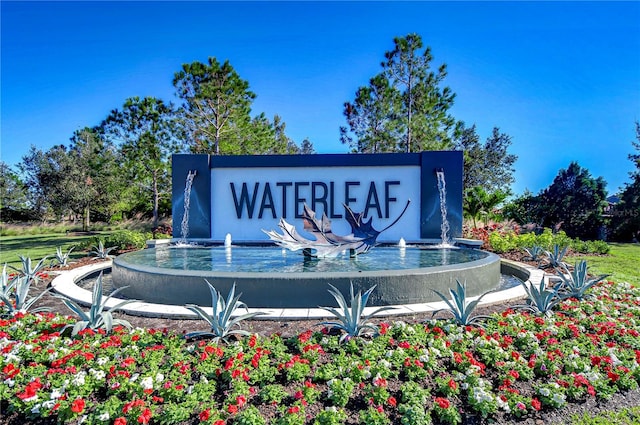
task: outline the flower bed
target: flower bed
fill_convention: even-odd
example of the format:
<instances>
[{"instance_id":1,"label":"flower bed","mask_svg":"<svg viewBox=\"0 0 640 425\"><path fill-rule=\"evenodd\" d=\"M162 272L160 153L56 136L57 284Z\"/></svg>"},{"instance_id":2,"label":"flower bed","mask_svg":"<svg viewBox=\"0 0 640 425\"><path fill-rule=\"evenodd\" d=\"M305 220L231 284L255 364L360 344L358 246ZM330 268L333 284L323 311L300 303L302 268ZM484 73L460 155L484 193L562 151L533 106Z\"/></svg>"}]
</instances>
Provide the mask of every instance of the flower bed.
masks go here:
<instances>
[{"instance_id":1,"label":"flower bed","mask_svg":"<svg viewBox=\"0 0 640 425\"><path fill-rule=\"evenodd\" d=\"M378 424L401 423L460 423L463 418L514 420L589 399L606 399L615 393L637 388L640 380L640 290L628 284L605 282L592 289L593 300L564 300L551 317L539 317L507 310L486 322L486 328L458 326L444 319L419 324L385 323L380 326L380 336L373 338L352 338L340 344L340 334L309 330L293 338L250 336L227 345L201 341L186 341L182 336L153 329L128 331L119 327L111 334L86 330L74 338L59 335L62 328L73 320L60 315L20 314L0 320L0 411L16 414L24 421L50 417L60 422L82 422L94 424L252 424L355 423Z\"/></svg>"}]
</instances>

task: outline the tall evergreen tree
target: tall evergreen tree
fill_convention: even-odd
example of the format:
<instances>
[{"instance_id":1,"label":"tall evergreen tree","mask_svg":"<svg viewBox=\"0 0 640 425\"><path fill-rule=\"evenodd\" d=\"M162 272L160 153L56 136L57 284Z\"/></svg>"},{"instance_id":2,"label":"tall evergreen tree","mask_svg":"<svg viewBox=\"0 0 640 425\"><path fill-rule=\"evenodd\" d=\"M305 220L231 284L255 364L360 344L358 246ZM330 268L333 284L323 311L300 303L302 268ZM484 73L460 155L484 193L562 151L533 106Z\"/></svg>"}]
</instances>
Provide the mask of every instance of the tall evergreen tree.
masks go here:
<instances>
[{"instance_id":1,"label":"tall evergreen tree","mask_svg":"<svg viewBox=\"0 0 640 425\"><path fill-rule=\"evenodd\" d=\"M618 240L627 241L634 240L640 240L640 121L636 121L635 126L635 140L632 141L632 145L636 152L628 155L629 160L631 160L635 166L634 170L630 172L631 182L627 183L620 195L620 200L619 204L614 206L612 222L613 232L613 237Z\"/></svg>"},{"instance_id":2,"label":"tall evergreen tree","mask_svg":"<svg viewBox=\"0 0 640 425\"><path fill-rule=\"evenodd\" d=\"M370 80L369 86L359 88L353 103L348 102L343 106L348 127L341 127L341 140L357 152L412 152L450 148L458 124L449 111L453 104L455 95L448 87L440 87L447 74L446 65L442 65L435 71L430 67L433 59L430 47L424 48L421 37L416 34L410 34L405 37L395 37L394 42L394 49L385 53L385 59L382 63L382 72Z\"/></svg>"},{"instance_id":3,"label":"tall evergreen tree","mask_svg":"<svg viewBox=\"0 0 640 425\"><path fill-rule=\"evenodd\" d=\"M181 71L176 73L173 81L178 97L184 101L179 111L180 121L192 153L229 154L261 154L284 153L288 150L288 142L283 139L282 134L284 123L277 115L272 123L263 113L251 117L251 105L257 95L250 90L248 81L242 79L228 61L221 63L213 57L205 64L196 61L190 64L184 64Z\"/></svg>"},{"instance_id":4,"label":"tall evergreen tree","mask_svg":"<svg viewBox=\"0 0 640 425\"><path fill-rule=\"evenodd\" d=\"M242 79L228 61L221 64L215 57L209 57L207 65L197 61L190 64L184 64L181 71L177 72L174 77L173 84L177 91L177 96L183 100L184 104L181 110L181 119L193 153L210 153L217 154L224 153L238 140L234 136L237 128L247 124L250 120L250 107L256 96L249 88L249 82Z\"/></svg>"},{"instance_id":5,"label":"tall evergreen tree","mask_svg":"<svg viewBox=\"0 0 640 425\"><path fill-rule=\"evenodd\" d=\"M126 100L121 110L114 110L103 123L105 133L119 141L124 161L123 169L129 180L139 187L140 192L146 199L150 199L154 228L158 226L161 198L171 196L170 159L172 154L180 151L180 145L176 137L175 115L173 105L164 103L161 99L150 97L141 98L133 97Z\"/></svg>"},{"instance_id":6,"label":"tall evergreen tree","mask_svg":"<svg viewBox=\"0 0 640 425\"><path fill-rule=\"evenodd\" d=\"M501 133L497 127L493 128L491 136L482 144L476 130L476 126L467 127L461 126L461 130L456 138L455 148L464 152L463 186L466 191L478 185L490 193L495 192L509 193L510 187L514 180L513 175L514 171L513 165L517 159L516 155L508 153L508 149L512 143L511 137L505 133Z\"/></svg>"},{"instance_id":7,"label":"tall evergreen tree","mask_svg":"<svg viewBox=\"0 0 640 425\"><path fill-rule=\"evenodd\" d=\"M91 222L90 218L91 210L101 213L104 218L109 218L113 211L113 205L117 200L122 181L118 179L118 174L116 170L118 154L114 146L103 137L102 129L98 127L90 128L86 127L75 132L71 139L71 144L68 152L71 163L70 175L62 178L66 180L73 179L75 184L67 183L68 190L72 190L68 201L73 211L81 210L83 218L83 229L88 230Z\"/></svg>"},{"instance_id":8,"label":"tall evergreen tree","mask_svg":"<svg viewBox=\"0 0 640 425\"><path fill-rule=\"evenodd\" d=\"M118 188L113 184L116 174L114 170L117 157L115 150L102 136L98 128L85 128L76 131L72 137L70 146L57 145L44 152L32 146L28 154L24 156L21 165L26 175L26 183L34 210L43 218L51 214L60 217L70 212L77 216L83 216L83 229L89 230L91 210L109 214L110 206L118 192Z\"/></svg>"},{"instance_id":9,"label":"tall evergreen tree","mask_svg":"<svg viewBox=\"0 0 640 425\"><path fill-rule=\"evenodd\" d=\"M6 221L20 220L28 217L29 207L24 184L17 173L5 162L0 161L0 221Z\"/></svg>"},{"instance_id":10,"label":"tall evergreen tree","mask_svg":"<svg viewBox=\"0 0 640 425\"><path fill-rule=\"evenodd\" d=\"M544 206L541 210L544 215L541 221L544 227L554 227L562 229L571 237L579 237L585 239L597 239L600 235L600 230L604 223L603 211L606 204L606 183L602 177L593 178L587 169L580 167L577 162L572 162L567 169L561 169L551 185L540 194L540 201Z\"/></svg>"}]
</instances>

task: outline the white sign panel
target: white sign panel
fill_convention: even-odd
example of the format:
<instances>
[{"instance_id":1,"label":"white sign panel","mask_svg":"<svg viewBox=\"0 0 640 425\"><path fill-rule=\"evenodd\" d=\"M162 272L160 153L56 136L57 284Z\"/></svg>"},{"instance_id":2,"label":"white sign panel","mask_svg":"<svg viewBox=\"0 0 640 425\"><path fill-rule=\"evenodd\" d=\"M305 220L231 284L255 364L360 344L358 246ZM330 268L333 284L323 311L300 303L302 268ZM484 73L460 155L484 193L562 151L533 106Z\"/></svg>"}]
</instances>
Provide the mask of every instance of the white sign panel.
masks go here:
<instances>
[{"instance_id":1,"label":"white sign panel","mask_svg":"<svg viewBox=\"0 0 640 425\"><path fill-rule=\"evenodd\" d=\"M224 240L226 234L230 233L233 239L248 241L267 241L268 237L261 230L275 230L282 233L277 226L281 217L294 226L302 236L313 240L313 236L304 231L301 216L304 204L316 212L318 219L325 213L332 224L332 231L339 236L351 234L351 228L345 219L344 204L348 205L354 213L363 212L366 221L372 218L372 226L379 231L390 225L400 216L408 201L412 201L401 219L378 237L378 242L397 242L401 237L407 240L420 240L420 166L391 166L385 167L363 166L337 167L296 167L288 168L266 167L236 168L211 168L211 237L215 240Z\"/></svg>"}]
</instances>

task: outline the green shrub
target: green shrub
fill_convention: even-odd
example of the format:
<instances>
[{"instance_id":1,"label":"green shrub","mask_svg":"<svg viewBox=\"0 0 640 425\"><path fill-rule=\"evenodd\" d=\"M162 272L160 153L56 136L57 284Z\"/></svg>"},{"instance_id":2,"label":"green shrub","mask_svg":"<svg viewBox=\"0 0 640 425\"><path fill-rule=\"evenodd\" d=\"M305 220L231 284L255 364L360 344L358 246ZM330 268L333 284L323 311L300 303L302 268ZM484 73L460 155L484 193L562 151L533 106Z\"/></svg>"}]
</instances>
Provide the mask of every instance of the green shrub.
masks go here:
<instances>
[{"instance_id":1,"label":"green shrub","mask_svg":"<svg viewBox=\"0 0 640 425\"><path fill-rule=\"evenodd\" d=\"M526 249L530 249L535 246L539 246L546 250L550 250L556 245L562 248L569 246L572 251L583 253L590 253L607 254L610 249L609 245L603 241L582 241L578 239L572 239L562 231L554 234L550 229L545 229L541 234L529 233L517 234L513 233L501 234L498 232L491 233L488 238L490 249L497 253L503 253L513 251L522 251Z\"/></svg>"},{"instance_id":2,"label":"green shrub","mask_svg":"<svg viewBox=\"0 0 640 425\"><path fill-rule=\"evenodd\" d=\"M96 236L89 239L80 245L81 249L87 249L102 242L104 246L112 247L116 247L117 251L132 249L143 249L146 245L146 241L153 238L152 237L151 233L133 231L129 230L118 230L105 237L103 236Z\"/></svg>"}]
</instances>

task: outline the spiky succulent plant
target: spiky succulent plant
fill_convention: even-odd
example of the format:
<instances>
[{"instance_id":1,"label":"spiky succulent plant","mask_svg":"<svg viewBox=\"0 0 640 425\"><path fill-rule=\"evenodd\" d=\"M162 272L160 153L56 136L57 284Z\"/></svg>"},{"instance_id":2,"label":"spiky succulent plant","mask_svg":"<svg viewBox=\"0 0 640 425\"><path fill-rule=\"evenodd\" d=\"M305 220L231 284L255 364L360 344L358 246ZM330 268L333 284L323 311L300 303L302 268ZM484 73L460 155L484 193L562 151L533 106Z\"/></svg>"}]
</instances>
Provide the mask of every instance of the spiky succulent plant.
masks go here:
<instances>
[{"instance_id":1,"label":"spiky succulent plant","mask_svg":"<svg viewBox=\"0 0 640 425\"><path fill-rule=\"evenodd\" d=\"M74 324L66 325L63 331L70 328L73 336L85 329L105 329L107 333L111 332L114 325L121 325L130 328L131 324L127 321L122 319L117 319L113 317L113 312L136 300L125 300L106 310L105 309L109 300L126 287L119 288L114 291L103 301L103 275L101 272L92 288L92 303L89 310L85 312L81 306L73 300L61 295L55 295L71 310L78 316L79 320Z\"/></svg>"},{"instance_id":2,"label":"spiky succulent plant","mask_svg":"<svg viewBox=\"0 0 640 425\"><path fill-rule=\"evenodd\" d=\"M368 301L369 297L377 285L375 285L363 293L359 291L355 295L352 281L350 283L350 301L349 305L341 292L334 286L329 283L330 288L329 291L338 303L338 308L332 307L320 307L333 315L338 321L326 321L319 323L345 332L340 339L340 343L346 339L362 335L366 331L371 331L376 335L379 329L374 325L369 323L369 319L380 312L392 309L394 307L381 307L376 309L368 315L364 315L364 310Z\"/></svg>"},{"instance_id":3,"label":"spiky succulent plant","mask_svg":"<svg viewBox=\"0 0 640 425\"><path fill-rule=\"evenodd\" d=\"M248 312L248 308L246 304L239 300L242 294L235 295L235 282L228 294L226 301L221 294L210 282L205 279L211 293L212 305L212 314L208 314L202 307L188 303L185 307L197 314L202 319L206 321L210 327L210 332L193 332L185 335L186 338L211 338L215 341L223 340L227 341L229 336L236 334L248 336L250 332L239 329L232 329L242 321L264 314L261 312ZM245 308L248 313L241 315L235 313L241 308Z\"/></svg>"},{"instance_id":4,"label":"spiky succulent plant","mask_svg":"<svg viewBox=\"0 0 640 425\"><path fill-rule=\"evenodd\" d=\"M550 316L553 313L552 308L563 300L558 295L558 291L559 287L547 287L544 277L542 277L540 283L536 286L532 283L523 282L521 283L527 294L526 305L517 305L512 308L516 309L525 309L537 314Z\"/></svg>"},{"instance_id":5,"label":"spiky succulent plant","mask_svg":"<svg viewBox=\"0 0 640 425\"><path fill-rule=\"evenodd\" d=\"M595 277L589 277L587 270L587 260L579 260L575 265L573 270L571 271L565 266L563 271L558 271L557 275L561 278L562 282L559 291L560 295L564 298L575 298L581 301L586 295L586 291L608 276L606 273Z\"/></svg>"},{"instance_id":6,"label":"spiky succulent plant","mask_svg":"<svg viewBox=\"0 0 640 425\"><path fill-rule=\"evenodd\" d=\"M451 312L454 317L455 322L463 326L474 324L478 325L481 320L489 319L489 316L480 316L482 315L472 316L478 304L483 297L494 291L489 291L484 293L473 301L468 301L466 291L466 281L463 285L459 280L456 279L456 288L448 288L451 295L451 300L437 290L431 290L435 293L447 304L448 308L434 311L432 315L434 315L443 310Z\"/></svg>"}]
</instances>

